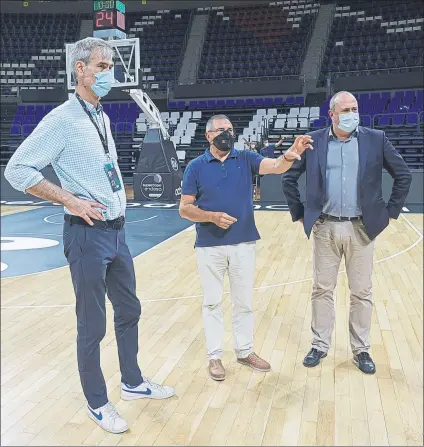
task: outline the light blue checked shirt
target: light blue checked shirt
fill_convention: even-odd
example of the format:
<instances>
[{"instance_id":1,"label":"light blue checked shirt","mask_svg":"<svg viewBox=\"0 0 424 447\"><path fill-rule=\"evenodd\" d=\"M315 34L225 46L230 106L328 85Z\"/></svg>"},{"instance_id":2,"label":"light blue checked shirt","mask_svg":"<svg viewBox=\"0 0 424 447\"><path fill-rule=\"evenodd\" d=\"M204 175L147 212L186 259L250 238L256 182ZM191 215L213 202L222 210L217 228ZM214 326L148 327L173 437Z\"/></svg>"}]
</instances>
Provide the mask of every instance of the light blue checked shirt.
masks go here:
<instances>
[{"instance_id":1,"label":"light blue checked shirt","mask_svg":"<svg viewBox=\"0 0 424 447\"><path fill-rule=\"evenodd\" d=\"M5 170L5 177L15 189L24 192L36 185L44 178L40 170L51 164L61 183L62 188L80 198L101 203L108 209L101 211L106 221L125 215L126 199L123 180L117 162L117 156L115 144L111 132L109 118L104 114L110 156L114 162L116 170L121 182L122 189L114 194L104 168L109 159L105 152L97 131L74 94L68 101L54 109L44 117L35 129L23 142L12 156ZM89 103L85 102L100 128L104 132L103 120L101 118L102 105L97 109ZM70 213L65 207L65 213Z\"/></svg>"}]
</instances>

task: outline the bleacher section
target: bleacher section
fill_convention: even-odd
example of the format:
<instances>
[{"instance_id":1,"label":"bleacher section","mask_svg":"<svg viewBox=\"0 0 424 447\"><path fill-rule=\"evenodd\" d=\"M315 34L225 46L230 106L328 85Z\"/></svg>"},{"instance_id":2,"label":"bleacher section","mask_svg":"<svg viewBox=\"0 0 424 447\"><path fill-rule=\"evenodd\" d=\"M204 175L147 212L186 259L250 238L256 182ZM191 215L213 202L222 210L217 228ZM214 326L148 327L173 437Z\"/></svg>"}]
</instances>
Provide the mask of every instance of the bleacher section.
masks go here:
<instances>
[{"instance_id":1,"label":"bleacher section","mask_svg":"<svg viewBox=\"0 0 424 447\"><path fill-rule=\"evenodd\" d=\"M0 61L1 65L0 78L2 95L15 93L19 89L52 89L57 86L65 86L65 43L75 42L78 38L81 18L87 17L74 14L1 14L1 30Z\"/></svg>"},{"instance_id":2,"label":"bleacher section","mask_svg":"<svg viewBox=\"0 0 424 447\"><path fill-rule=\"evenodd\" d=\"M176 79L179 71L181 62L183 58L192 17L192 10L159 10L156 12L145 12L143 16L139 13L131 13L127 14L128 27L128 38L137 37L140 39L140 67L143 74L142 78L145 84L148 83L151 90L167 90L167 81L172 81Z\"/></svg>"},{"instance_id":3,"label":"bleacher section","mask_svg":"<svg viewBox=\"0 0 424 447\"><path fill-rule=\"evenodd\" d=\"M78 40L81 19L90 19L91 15L62 14L58 15L22 14L2 14L0 23L2 28L0 61L1 65L1 95L16 94L19 89L52 89L58 86L64 86L66 82L65 59L65 43L71 43ZM166 90L168 82L176 79L184 53L187 36L191 22L192 10L161 10L143 15L136 13L127 14L129 37L140 37L140 65L145 86L149 85L149 90ZM118 69L120 64L119 59L116 63Z\"/></svg>"},{"instance_id":4,"label":"bleacher section","mask_svg":"<svg viewBox=\"0 0 424 447\"><path fill-rule=\"evenodd\" d=\"M421 1L411 0L402 2L395 0L380 0L376 1L364 0L338 0L336 11L326 51L321 68L320 85L325 85L328 76L337 77L351 75L355 72L362 75L378 70L379 74L391 72L396 68L398 72L416 71L422 71L423 61L423 47L424 5Z\"/></svg>"},{"instance_id":5,"label":"bleacher section","mask_svg":"<svg viewBox=\"0 0 424 447\"><path fill-rule=\"evenodd\" d=\"M270 78L291 75L299 75L309 42L315 18L319 8L319 3L315 0L291 0L280 2L272 2L268 5L260 5L250 4L244 7L219 7L215 10L210 11L209 22L198 73L198 81L203 83L212 82L219 82L223 79L240 80L247 78Z\"/></svg>"},{"instance_id":6,"label":"bleacher section","mask_svg":"<svg viewBox=\"0 0 424 447\"><path fill-rule=\"evenodd\" d=\"M169 103L169 111L162 113L162 117L177 149L179 158L184 166L192 159L201 154L208 145L204 135L206 123L213 114L224 113L232 120L237 134L235 147L239 149L245 149L244 139L260 143L267 138L271 142L277 142L281 136L286 137L282 149L288 147L297 135L329 125L328 110L330 97L319 107L304 107L304 97L280 97L276 98L257 98L257 103L252 99L179 102L180 111L173 110L179 103ZM420 169L424 168L423 143L424 120L423 105L423 91L409 91L362 93L357 95L362 125L384 130L394 145L412 169ZM136 104L128 103L104 103L104 109L110 118L118 153L118 159L125 178L130 182L135 166L138 149L148 128L145 118ZM30 133L43 116L51 110L54 105L19 105L10 130L7 150L3 149L1 163L5 164L21 141ZM281 150L276 152L276 156L280 154Z\"/></svg>"}]
</instances>

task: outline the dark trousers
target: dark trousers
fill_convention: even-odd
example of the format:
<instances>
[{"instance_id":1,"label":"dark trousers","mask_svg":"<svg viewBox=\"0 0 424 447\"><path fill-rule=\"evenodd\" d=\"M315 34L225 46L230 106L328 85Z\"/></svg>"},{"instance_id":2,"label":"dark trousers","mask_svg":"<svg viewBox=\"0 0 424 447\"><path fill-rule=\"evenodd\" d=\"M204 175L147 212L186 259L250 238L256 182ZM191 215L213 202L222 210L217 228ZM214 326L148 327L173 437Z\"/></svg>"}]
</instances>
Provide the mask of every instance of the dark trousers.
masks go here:
<instances>
[{"instance_id":1,"label":"dark trousers","mask_svg":"<svg viewBox=\"0 0 424 447\"><path fill-rule=\"evenodd\" d=\"M100 365L100 341L104 338L106 331L106 317L105 294L110 299L114 312L114 322L122 381L133 386L139 385L143 380L137 361L138 345L138 324L141 312L141 306L135 292L136 285L133 261L125 241L125 229L101 229L72 224L65 222L63 235L65 255L69 263L76 299L77 333L77 349L78 367L83 391L90 407L95 409L106 404L108 400L105 381Z\"/></svg>"}]
</instances>

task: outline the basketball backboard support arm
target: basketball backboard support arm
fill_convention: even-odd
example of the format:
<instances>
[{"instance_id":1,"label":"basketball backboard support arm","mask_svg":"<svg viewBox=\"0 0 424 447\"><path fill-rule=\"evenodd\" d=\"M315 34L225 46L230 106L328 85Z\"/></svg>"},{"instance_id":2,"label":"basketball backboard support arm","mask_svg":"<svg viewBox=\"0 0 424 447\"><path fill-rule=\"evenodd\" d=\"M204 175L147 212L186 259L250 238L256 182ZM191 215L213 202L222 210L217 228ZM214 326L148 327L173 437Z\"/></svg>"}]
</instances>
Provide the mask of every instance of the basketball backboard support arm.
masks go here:
<instances>
[{"instance_id":1,"label":"basketball backboard support arm","mask_svg":"<svg viewBox=\"0 0 424 447\"><path fill-rule=\"evenodd\" d=\"M165 127L159 111L156 106L147 94L143 90L139 89L130 89L129 93L132 99L136 102L146 115L146 118L150 124L150 127L160 128L162 132L164 139L169 139L170 137Z\"/></svg>"}]
</instances>

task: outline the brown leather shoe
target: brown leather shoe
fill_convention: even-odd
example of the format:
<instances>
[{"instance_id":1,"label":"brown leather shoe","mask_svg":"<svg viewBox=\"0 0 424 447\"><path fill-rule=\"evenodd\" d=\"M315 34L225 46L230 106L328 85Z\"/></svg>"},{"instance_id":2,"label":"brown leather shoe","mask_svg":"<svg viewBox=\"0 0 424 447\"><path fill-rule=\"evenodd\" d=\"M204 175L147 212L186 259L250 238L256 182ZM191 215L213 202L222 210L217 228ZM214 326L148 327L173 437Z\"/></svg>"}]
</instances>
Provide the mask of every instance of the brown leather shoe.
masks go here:
<instances>
[{"instance_id":1,"label":"brown leather shoe","mask_svg":"<svg viewBox=\"0 0 424 447\"><path fill-rule=\"evenodd\" d=\"M239 363L250 367L258 371L265 372L266 372L270 371L271 367L271 365L266 361L258 356L256 353L252 352L248 357L244 358L238 358L237 361Z\"/></svg>"},{"instance_id":2,"label":"brown leather shoe","mask_svg":"<svg viewBox=\"0 0 424 447\"><path fill-rule=\"evenodd\" d=\"M219 381L223 381L226 377L226 373L225 368L224 368L220 359L213 359L209 361L209 365L208 370L210 377L214 380Z\"/></svg>"}]
</instances>

